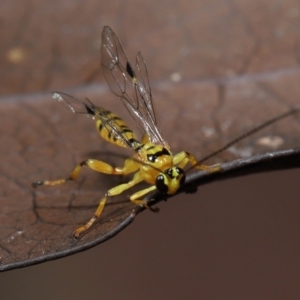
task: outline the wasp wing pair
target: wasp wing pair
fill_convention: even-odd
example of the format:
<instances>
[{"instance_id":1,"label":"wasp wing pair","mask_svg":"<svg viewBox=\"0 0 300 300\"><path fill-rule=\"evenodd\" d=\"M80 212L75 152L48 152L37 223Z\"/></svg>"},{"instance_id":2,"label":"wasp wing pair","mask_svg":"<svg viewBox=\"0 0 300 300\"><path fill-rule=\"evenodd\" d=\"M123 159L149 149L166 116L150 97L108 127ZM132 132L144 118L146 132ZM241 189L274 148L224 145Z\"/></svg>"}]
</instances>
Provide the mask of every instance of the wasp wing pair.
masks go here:
<instances>
[{"instance_id":1,"label":"wasp wing pair","mask_svg":"<svg viewBox=\"0 0 300 300\"><path fill-rule=\"evenodd\" d=\"M168 148L168 145L162 137L157 126L157 122L152 98L147 69L143 58L140 52L136 55L136 67L134 70L128 60L122 45L117 37L110 27L105 26L102 33L101 58L101 66L106 80L111 90L116 96L120 98L130 114L145 134L149 137L149 141L155 144L159 144ZM102 125L113 140L109 140L114 143L115 139L123 141L119 144L135 150L134 145L130 141L132 134L126 135L127 127L124 131L120 128L119 119L113 114L114 118L106 109L96 106L88 99L83 100L77 99L69 95L59 92L52 95L60 102L72 110L72 112L90 115L95 119L100 119Z\"/></svg>"}]
</instances>

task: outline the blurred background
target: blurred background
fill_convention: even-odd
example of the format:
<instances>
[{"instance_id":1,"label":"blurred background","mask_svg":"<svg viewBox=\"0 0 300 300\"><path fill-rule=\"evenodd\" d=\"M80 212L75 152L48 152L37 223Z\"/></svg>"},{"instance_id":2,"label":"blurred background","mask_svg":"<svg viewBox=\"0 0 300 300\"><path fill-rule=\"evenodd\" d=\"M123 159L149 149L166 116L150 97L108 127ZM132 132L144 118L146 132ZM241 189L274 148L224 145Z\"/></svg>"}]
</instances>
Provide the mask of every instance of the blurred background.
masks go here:
<instances>
[{"instance_id":1,"label":"blurred background","mask_svg":"<svg viewBox=\"0 0 300 300\"><path fill-rule=\"evenodd\" d=\"M13 197L15 190L28 186L28 194L30 182L39 178L55 178L68 173L74 163L72 154L76 152L95 151L104 144L96 138L88 143L81 139L83 134L94 129L88 122L78 135L79 125L68 123L65 118L57 120L59 105L54 106L49 91L57 90L76 95L88 96L96 103L124 115L124 111L110 93L101 74L99 51L103 26L108 25L115 31L122 42L131 61L140 49L146 61L160 123L165 137L175 153L184 149L201 158L246 130L299 103L300 53L300 2L294 0L278 1L223 0L211 1L84 1L2 0L0 6L0 91L1 137L1 185L5 190L0 197ZM91 297L105 299L267 299L300 299L300 293L300 233L298 169L250 176L203 186L194 195L180 195L160 205L160 214L144 212L127 228L111 240L87 251L66 258L0 274L0 299L86 299ZM218 162L284 148L299 147L299 126L296 119L288 119L260 135L267 140L252 137L213 161ZM30 153L29 143L42 151ZM22 198L18 197L14 204L22 207ZM7 186L7 180L16 179L16 184ZM21 148L16 141L20 137L25 146ZM89 133L84 137L94 139L94 133ZM47 158L53 157L57 165Z\"/></svg>"}]
</instances>

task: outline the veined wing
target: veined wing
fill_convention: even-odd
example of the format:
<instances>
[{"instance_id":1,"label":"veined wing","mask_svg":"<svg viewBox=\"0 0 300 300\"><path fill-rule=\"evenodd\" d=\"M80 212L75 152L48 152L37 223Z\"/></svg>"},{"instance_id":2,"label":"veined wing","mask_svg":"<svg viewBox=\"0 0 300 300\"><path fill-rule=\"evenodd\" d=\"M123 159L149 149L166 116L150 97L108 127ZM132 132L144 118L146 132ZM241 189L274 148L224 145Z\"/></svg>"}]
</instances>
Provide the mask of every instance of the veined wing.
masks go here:
<instances>
[{"instance_id":1,"label":"veined wing","mask_svg":"<svg viewBox=\"0 0 300 300\"><path fill-rule=\"evenodd\" d=\"M157 122L155 114L155 110L153 104L147 69L143 58L140 52L136 55L136 67L134 70L128 60L123 47L118 38L109 26L105 26L102 33L101 58L101 64L105 78L112 92L121 99L130 114L148 136L151 142L155 144L159 144L165 147L169 147L162 137L157 126Z\"/></svg>"},{"instance_id":2,"label":"veined wing","mask_svg":"<svg viewBox=\"0 0 300 300\"><path fill-rule=\"evenodd\" d=\"M99 133L104 139L117 145L127 147L131 149L136 152L136 148L140 145L132 131L128 129L124 122L114 114L108 111L101 107L96 106L87 98L82 100L61 92L53 92L53 98L57 100L74 113L81 114L91 117L95 120L101 120L97 126L100 124ZM107 132L103 133L103 128L104 126Z\"/></svg>"}]
</instances>

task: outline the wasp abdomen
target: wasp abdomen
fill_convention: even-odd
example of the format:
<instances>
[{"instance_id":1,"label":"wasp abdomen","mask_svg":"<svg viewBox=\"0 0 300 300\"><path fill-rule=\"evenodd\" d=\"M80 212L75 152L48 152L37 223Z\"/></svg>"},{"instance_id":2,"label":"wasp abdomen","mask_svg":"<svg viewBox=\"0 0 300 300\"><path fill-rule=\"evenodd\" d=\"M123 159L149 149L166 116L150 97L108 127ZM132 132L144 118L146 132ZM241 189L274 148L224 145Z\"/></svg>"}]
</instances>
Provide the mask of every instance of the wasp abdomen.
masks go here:
<instances>
[{"instance_id":1,"label":"wasp abdomen","mask_svg":"<svg viewBox=\"0 0 300 300\"><path fill-rule=\"evenodd\" d=\"M140 144L137 139L135 134L133 132L126 124L122 119L115 114L109 111L101 110L101 119L96 117L96 126L99 133L102 138L107 141L113 144L123 147L129 147L128 143L134 148ZM113 123L113 128L109 125Z\"/></svg>"}]
</instances>

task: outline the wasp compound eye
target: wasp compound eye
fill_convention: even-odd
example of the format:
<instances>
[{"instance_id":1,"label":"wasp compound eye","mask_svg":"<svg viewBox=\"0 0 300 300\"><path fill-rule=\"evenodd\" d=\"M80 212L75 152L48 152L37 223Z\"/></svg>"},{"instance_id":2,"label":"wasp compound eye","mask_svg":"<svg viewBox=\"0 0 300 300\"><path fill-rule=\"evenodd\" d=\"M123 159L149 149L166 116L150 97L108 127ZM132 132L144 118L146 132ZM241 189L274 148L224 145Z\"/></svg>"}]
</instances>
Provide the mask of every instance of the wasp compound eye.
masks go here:
<instances>
[{"instance_id":1,"label":"wasp compound eye","mask_svg":"<svg viewBox=\"0 0 300 300\"><path fill-rule=\"evenodd\" d=\"M167 193L168 191L168 186L165 181L166 181L166 176L162 174L161 174L157 176L155 184L157 189L162 193Z\"/></svg>"}]
</instances>

